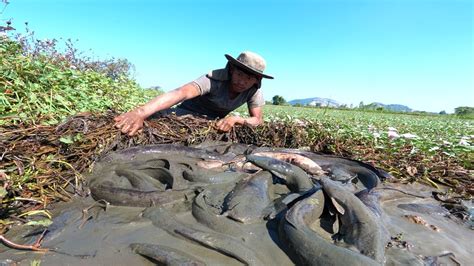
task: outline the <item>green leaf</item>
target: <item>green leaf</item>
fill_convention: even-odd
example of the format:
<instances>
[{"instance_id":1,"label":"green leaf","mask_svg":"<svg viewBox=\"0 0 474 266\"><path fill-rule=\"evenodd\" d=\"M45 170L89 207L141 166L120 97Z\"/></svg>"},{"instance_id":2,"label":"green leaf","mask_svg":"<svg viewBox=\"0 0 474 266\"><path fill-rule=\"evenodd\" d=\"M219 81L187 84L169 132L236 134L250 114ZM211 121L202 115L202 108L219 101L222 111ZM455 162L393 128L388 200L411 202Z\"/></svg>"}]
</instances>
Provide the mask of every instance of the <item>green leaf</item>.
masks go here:
<instances>
[{"instance_id":1,"label":"green leaf","mask_svg":"<svg viewBox=\"0 0 474 266\"><path fill-rule=\"evenodd\" d=\"M61 142L67 144L73 144L74 142L71 136L64 136L66 137L62 137L58 140Z\"/></svg>"},{"instance_id":2,"label":"green leaf","mask_svg":"<svg viewBox=\"0 0 474 266\"><path fill-rule=\"evenodd\" d=\"M46 219L34 221L30 221L25 224L26 225L39 225L47 227L48 226L52 224L53 222L49 219L46 218Z\"/></svg>"},{"instance_id":3,"label":"green leaf","mask_svg":"<svg viewBox=\"0 0 474 266\"><path fill-rule=\"evenodd\" d=\"M4 187L0 186L0 199L4 198L7 194L8 193L6 189Z\"/></svg>"}]
</instances>

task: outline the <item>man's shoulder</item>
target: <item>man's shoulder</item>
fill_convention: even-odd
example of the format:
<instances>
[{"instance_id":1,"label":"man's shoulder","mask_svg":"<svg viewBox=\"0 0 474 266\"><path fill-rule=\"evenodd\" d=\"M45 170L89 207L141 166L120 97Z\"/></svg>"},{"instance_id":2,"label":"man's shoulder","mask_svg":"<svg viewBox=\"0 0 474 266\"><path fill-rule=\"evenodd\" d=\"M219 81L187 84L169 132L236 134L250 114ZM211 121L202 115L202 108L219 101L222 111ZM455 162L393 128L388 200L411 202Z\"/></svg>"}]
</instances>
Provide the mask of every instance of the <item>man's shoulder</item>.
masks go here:
<instances>
[{"instance_id":1,"label":"man's shoulder","mask_svg":"<svg viewBox=\"0 0 474 266\"><path fill-rule=\"evenodd\" d=\"M210 72L206 75L209 79L219 81L225 81L229 80L229 75L227 67L222 69L218 69L209 71Z\"/></svg>"}]
</instances>

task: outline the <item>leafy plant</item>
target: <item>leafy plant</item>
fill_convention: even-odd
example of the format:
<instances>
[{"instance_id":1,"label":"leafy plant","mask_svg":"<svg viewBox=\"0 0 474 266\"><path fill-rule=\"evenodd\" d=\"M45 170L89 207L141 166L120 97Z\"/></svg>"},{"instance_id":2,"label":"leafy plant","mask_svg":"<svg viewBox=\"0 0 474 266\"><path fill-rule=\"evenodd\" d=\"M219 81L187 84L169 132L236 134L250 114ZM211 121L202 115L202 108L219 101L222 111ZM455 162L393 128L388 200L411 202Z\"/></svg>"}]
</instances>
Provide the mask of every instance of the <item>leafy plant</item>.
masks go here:
<instances>
[{"instance_id":1,"label":"leafy plant","mask_svg":"<svg viewBox=\"0 0 474 266\"><path fill-rule=\"evenodd\" d=\"M110 109L124 111L144 102L157 95L159 91L142 89L134 80L119 71L115 71L113 66L110 71L100 71L83 63L81 67L77 67L77 58L73 57L69 59L65 56L61 57L55 48L56 42L49 42L49 46L44 46L40 42L40 47L35 47L33 53L19 42L6 38L0 38L0 124L18 123L47 124L57 124L68 116L82 112L100 112ZM106 69L109 61L101 62L101 69Z\"/></svg>"}]
</instances>

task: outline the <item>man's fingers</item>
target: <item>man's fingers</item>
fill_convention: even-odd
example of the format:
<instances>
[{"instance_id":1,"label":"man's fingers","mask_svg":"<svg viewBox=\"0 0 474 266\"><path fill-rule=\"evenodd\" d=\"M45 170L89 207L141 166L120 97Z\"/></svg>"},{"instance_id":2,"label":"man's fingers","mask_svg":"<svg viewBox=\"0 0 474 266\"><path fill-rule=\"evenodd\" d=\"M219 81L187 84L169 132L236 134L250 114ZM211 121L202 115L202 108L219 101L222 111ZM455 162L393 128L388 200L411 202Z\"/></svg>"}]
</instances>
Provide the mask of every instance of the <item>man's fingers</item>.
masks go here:
<instances>
[{"instance_id":1,"label":"man's fingers","mask_svg":"<svg viewBox=\"0 0 474 266\"><path fill-rule=\"evenodd\" d=\"M137 124L135 123L131 128L129 134L129 136L132 136L136 134L136 133L140 128L139 124Z\"/></svg>"},{"instance_id":2,"label":"man's fingers","mask_svg":"<svg viewBox=\"0 0 474 266\"><path fill-rule=\"evenodd\" d=\"M130 121L127 119L125 118L120 121L116 123L115 122L115 127L119 129L124 128L125 126L130 124Z\"/></svg>"},{"instance_id":3,"label":"man's fingers","mask_svg":"<svg viewBox=\"0 0 474 266\"><path fill-rule=\"evenodd\" d=\"M128 132L129 132L130 126L129 124L125 124L125 126L124 124L122 128L121 126L121 132L125 134Z\"/></svg>"},{"instance_id":4,"label":"man's fingers","mask_svg":"<svg viewBox=\"0 0 474 266\"><path fill-rule=\"evenodd\" d=\"M115 127L120 129L122 127L126 124L128 123L128 117L124 114L114 118L114 119L116 122L114 125Z\"/></svg>"},{"instance_id":5,"label":"man's fingers","mask_svg":"<svg viewBox=\"0 0 474 266\"><path fill-rule=\"evenodd\" d=\"M228 123L225 123L221 125L216 128L220 131L227 132L232 128Z\"/></svg>"},{"instance_id":6,"label":"man's fingers","mask_svg":"<svg viewBox=\"0 0 474 266\"><path fill-rule=\"evenodd\" d=\"M113 125L117 128L121 128L123 124L123 121L118 121L120 122L117 122Z\"/></svg>"},{"instance_id":7,"label":"man's fingers","mask_svg":"<svg viewBox=\"0 0 474 266\"><path fill-rule=\"evenodd\" d=\"M220 129L222 132L226 132L230 131L230 127L224 127Z\"/></svg>"}]
</instances>

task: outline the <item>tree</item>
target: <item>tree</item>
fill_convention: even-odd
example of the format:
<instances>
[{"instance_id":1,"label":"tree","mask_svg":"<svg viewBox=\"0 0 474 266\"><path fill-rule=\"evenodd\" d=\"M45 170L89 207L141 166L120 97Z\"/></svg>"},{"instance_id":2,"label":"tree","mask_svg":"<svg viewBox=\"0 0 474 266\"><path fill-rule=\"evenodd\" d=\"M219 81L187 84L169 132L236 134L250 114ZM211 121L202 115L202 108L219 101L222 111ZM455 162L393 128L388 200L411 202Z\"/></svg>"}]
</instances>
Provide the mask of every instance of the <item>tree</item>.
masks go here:
<instances>
[{"instance_id":1,"label":"tree","mask_svg":"<svg viewBox=\"0 0 474 266\"><path fill-rule=\"evenodd\" d=\"M443 110L438 113L441 115L446 115L447 114L445 110Z\"/></svg>"},{"instance_id":2,"label":"tree","mask_svg":"<svg viewBox=\"0 0 474 266\"><path fill-rule=\"evenodd\" d=\"M474 115L474 107L461 106L463 107L459 107L455 108L455 114L459 116L470 116Z\"/></svg>"},{"instance_id":3,"label":"tree","mask_svg":"<svg viewBox=\"0 0 474 266\"><path fill-rule=\"evenodd\" d=\"M283 105L287 102L286 101L282 96L276 95L272 98L273 105Z\"/></svg>"}]
</instances>

